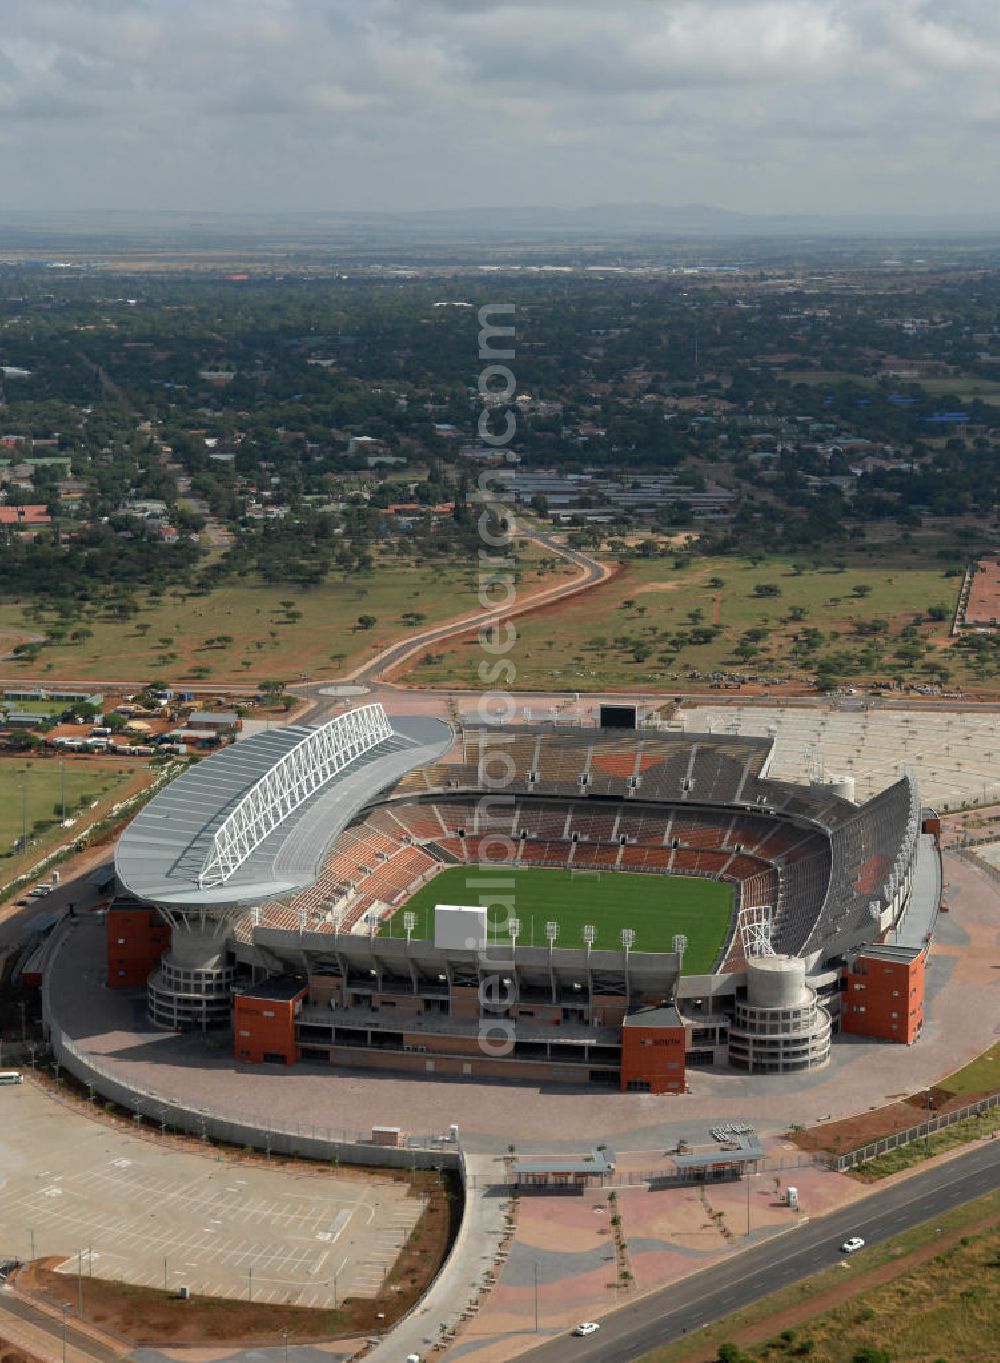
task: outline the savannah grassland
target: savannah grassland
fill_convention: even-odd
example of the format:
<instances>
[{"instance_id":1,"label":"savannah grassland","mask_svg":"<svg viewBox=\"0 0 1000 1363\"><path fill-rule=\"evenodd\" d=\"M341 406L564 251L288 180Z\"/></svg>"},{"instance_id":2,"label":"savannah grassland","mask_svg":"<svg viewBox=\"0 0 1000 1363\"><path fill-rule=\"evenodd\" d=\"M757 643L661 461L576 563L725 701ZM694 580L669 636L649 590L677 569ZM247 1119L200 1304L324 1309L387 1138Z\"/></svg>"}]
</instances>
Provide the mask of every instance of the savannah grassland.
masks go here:
<instances>
[{"instance_id":1,"label":"savannah grassland","mask_svg":"<svg viewBox=\"0 0 1000 1363\"><path fill-rule=\"evenodd\" d=\"M476 564L416 566L398 557L387 557L370 573L341 576L309 590L250 581L221 585L203 596L173 589L160 596L137 592L138 612L126 621L103 609L66 626L50 608L35 619L20 603L0 602L0 647L8 649L20 639L56 634L35 659L0 661L0 677L14 683L21 677L144 683L152 679L253 685L265 678L291 682L333 677L357 668L390 643L477 608ZM521 572L519 592L549 587L573 576L575 571L544 557L535 544L524 545L518 555ZM401 618L411 612L424 618L412 624ZM375 624L361 628L361 616L375 617ZM77 641L69 637L82 631L90 633Z\"/></svg>"},{"instance_id":2,"label":"savannah grassland","mask_svg":"<svg viewBox=\"0 0 1000 1363\"><path fill-rule=\"evenodd\" d=\"M845 556L840 566L812 564L806 559L693 558L680 567L668 556L622 564L613 580L554 610L540 612L517 621L518 641L509 656L517 667L517 688L571 690L709 688L711 673L725 672L773 678L794 689L805 689L823 668L845 682L890 681L976 686L988 679L974 674L962 654L950 647L949 632L961 576L941 560L897 557L887 548L868 555ZM474 686L480 653L475 638L466 637L404 668L409 684ZM925 613L933 608L944 619L929 620Z\"/></svg>"},{"instance_id":3,"label":"savannah grassland","mask_svg":"<svg viewBox=\"0 0 1000 1363\"><path fill-rule=\"evenodd\" d=\"M806 1358L812 1363L853 1363L857 1360L879 1359L894 1363L981 1363L996 1358L996 1323L1000 1316L1000 1192L994 1192L877 1246L870 1247L849 1260L701 1330L696 1345L686 1339L652 1352L643 1363L706 1363L717 1358L720 1342L735 1344L740 1363L775 1363Z\"/></svg>"},{"instance_id":4,"label":"savannah grassland","mask_svg":"<svg viewBox=\"0 0 1000 1363\"><path fill-rule=\"evenodd\" d=\"M508 656L515 665L517 690L711 690L714 673L738 673L793 692L811 690L817 674L835 684L876 682L957 686L983 693L1000 690L1000 650L977 661L952 645L949 632L961 578L955 563L886 544L847 553L834 564L793 558L675 558L673 552L612 565L614 576L596 589L517 619L517 642ZM386 555L370 573L343 576L306 590L248 580L224 584L201 596L173 588L163 594L137 593L137 612L125 621L103 608L68 623L47 606L33 613L22 604L0 602L0 646L41 635L47 639L37 656L0 662L0 678L87 681L256 684L265 677L291 683L345 676L395 641L477 609L477 564L461 562L429 566ZM479 687L480 642L472 631L405 664L392 679L417 687ZM576 571L528 541L517 549L519 598L574 578Z\"/></svg>"}]
</instances>

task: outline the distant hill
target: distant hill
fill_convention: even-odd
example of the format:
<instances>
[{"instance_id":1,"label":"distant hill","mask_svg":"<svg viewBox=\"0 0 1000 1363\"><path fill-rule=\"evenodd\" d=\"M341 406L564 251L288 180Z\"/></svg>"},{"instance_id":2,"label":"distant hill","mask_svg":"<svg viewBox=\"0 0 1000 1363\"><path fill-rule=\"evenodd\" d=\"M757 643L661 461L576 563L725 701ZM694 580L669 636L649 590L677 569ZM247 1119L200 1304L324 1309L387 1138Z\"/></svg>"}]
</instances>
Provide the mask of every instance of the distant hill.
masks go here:
<instances>
[{"instance_id":1,"label":"distant hill","mask_svg":"<svg viewBox=\"0 0 1000 1363\"><path fill-rule=\"evenodd\" d=\"M362 238L367 245L432 243L439 248L448 241L513 244L675 240L695 243L700 241L835 238L850 240L1000 237L1000 216L894 215L748 214L706 205L609 204L575 208L535 207L450 208L389 213L351 210L335 212L256 214L168 212L46 212L0 209L0 251L90 250L203 243L252 243L259 246L356 244Z\"/></svg>"},{"instance_id":2,"label":"distant hill","mask_svg":"<svg viewBox=\"0 0 1000 1363\"><path fill-rule=\"evenodd\" d=\"M701 204L671 206L652 203L631 204L601 204L575 209L524 207L496 209L444 209L432 212L369 215L385 222L407 222L464 230L480 230L508 236L522 230L531 233L580 234L608 233L719 237L745 237L834 235L854 237L872 235L903 236L1000 234L1000 215L978 217L890 215L748 214Z\"/></svg>"}]
</instances>

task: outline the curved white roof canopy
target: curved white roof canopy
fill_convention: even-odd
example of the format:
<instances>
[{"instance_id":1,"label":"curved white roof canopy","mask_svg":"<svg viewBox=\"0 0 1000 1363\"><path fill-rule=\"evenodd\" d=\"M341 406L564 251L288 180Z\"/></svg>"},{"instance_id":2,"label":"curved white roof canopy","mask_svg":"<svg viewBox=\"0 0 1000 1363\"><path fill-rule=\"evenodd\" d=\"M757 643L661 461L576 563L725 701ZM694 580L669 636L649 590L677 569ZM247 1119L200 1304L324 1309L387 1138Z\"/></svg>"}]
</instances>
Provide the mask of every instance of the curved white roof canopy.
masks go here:
<instances>
[{"instance_id":1,"label":"curved white roof canopy","mask_svg":"<svg viewBox=\"0 0 1000 1363\"><path fill-rule=\"evenodd\" d=\"M161 791L126 829L116 851L115 870L122 889L143 900L180 910L205 911L232 909L308 886L316 877L329 844L363 806L407 772L442 756L455 740L452 728L441 720L422 716L386 717L381 706L366 706L320 726L291 725L254 735L196 764Z\"/></svg>"}]
</instances>

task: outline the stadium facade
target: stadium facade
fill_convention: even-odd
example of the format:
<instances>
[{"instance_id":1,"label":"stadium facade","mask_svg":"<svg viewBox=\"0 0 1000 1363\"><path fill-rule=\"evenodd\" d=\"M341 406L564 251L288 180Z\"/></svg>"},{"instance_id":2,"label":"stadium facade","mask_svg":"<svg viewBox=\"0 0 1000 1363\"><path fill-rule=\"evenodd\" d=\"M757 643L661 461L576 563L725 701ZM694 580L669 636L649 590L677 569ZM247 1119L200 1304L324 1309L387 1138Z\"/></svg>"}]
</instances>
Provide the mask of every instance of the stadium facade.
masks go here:
<instances>
[{"instance_id":1,"label":"stadium facade","mask_svg":"<svg viewBox=\"0 0 1000 1363\"><path fill-rule=\"evenodd\" d=\"M303 1062L463 1077L585 1084L659 1093L684 1092L692 1065L727 1065L755 1073L791 1072L822 1066L838 1030L908 1043L918 1038L923 1021L923 967L941 891L936 824L908 774L863 804L853 802L846 782L801 784L770 778L773 740L655 729L453 728L427 717L392 717L370 704L318 727L291 726L252 736L193 766L149 803L123 835L116 856L118 891L108 913L108 987L145 987L149 1016L156 1025L177 1030L232 1027L235 1059L246 1063ZM623 876L661 876L667 913L670 876L705 877L731 885L734 909L710 973L685 973L683 935L668 952L644 950L642 939L623 931L620 950L597 949L586 929L580 942L527 943L514 906L488 935L457 946L415 937L405 902L445 867L468 867L469 904L497 903L509 868L559 867L621 885Z\"/></svg>"}]
</instances>

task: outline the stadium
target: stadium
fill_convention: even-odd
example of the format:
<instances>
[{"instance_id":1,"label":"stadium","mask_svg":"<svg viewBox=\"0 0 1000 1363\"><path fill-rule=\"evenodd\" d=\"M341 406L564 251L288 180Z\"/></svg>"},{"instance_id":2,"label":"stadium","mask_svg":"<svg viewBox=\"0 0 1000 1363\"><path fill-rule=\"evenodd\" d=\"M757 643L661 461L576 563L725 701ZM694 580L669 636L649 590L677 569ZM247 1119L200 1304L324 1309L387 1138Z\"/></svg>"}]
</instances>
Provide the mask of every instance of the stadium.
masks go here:
<instances>
[{"instance_id":1,"label":"stadium","mask_svg":"<svg viewBox=\"0 0 1000 1363\"><path fill-rule=\"evenodd\" d=\"M809 1070L826 1064L836 1034L853 1033L908 1044L918 1039L923 1021L923 970L942 891L937 822L908 773L862 804L848 778L798 783L768 777L775 740L653 727L462 727L427 717L393 716L371 703L317 726L293 725L256 734L191 767L159 793L126 829L116 852L117 892L107 915L107 983L109 988L144 988L150 1021L172 1031L232 1028L235 1060L245 1063L311 1064L682 1094L697 1066L725 1066L757 1074Z\"/></svg>"}]
</instances>

